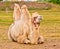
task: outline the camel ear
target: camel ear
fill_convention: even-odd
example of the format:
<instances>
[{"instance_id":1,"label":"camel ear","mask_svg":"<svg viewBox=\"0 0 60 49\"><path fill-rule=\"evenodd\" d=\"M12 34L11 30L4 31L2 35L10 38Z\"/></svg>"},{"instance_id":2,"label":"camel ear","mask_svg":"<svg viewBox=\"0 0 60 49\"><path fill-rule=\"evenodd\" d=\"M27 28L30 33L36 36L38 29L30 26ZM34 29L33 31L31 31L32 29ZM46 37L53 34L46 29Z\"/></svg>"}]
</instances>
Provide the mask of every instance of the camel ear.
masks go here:
<instances>
[{"instance_id":1,"label":"camel ear","mask_svg":"<svg viewBox=\"0 0 60 49\"><path fill-rule=\"evenodd\" d=\"M17 20L21 19L20 18L21 13L20 6L19 5L15 3L14 5L14 9L13 14L14 21Z\"/></svg>"}]
</instances>

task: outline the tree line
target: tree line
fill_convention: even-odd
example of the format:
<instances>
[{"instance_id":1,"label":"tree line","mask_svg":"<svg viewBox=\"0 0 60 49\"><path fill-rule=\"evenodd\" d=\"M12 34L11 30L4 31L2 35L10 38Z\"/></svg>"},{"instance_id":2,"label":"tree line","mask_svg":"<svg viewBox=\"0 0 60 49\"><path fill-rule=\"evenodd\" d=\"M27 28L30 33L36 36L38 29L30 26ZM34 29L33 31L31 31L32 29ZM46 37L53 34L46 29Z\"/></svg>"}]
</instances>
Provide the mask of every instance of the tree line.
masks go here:
<instances>
[{"instance_id":1,"label":"tree line","mask_svg":"<svg viewBox=\"0 0 60 49\"><path fill-rule=\"evenodd\" d=\"M60 0L38 0L36 1L45 2L51 2L56 4L60 4ZM0 1L4 1L2 0L0 0ZM6 0L6 1L7 1L8 0Z\"/></svg>"},{"instance_id":2,"label":"tree line","mask_svg":"<svg viewBox=\"0 0 60 49\"><path fill-rule=\"evenodd\" d=\"M51 2L56 4L60 4L60 0L38 0L36 1L45 2Z\"/></svg>"},{"instance_id":3,"label":"tree line","mask_svg":"<svg viewBox=\"0 0 60 49\"><path fill-rule=\"evenodd\" d=\"M51 0L48 2L54 2L52 3L60 4L60 0Z\"/></svg>"}]
</instances>

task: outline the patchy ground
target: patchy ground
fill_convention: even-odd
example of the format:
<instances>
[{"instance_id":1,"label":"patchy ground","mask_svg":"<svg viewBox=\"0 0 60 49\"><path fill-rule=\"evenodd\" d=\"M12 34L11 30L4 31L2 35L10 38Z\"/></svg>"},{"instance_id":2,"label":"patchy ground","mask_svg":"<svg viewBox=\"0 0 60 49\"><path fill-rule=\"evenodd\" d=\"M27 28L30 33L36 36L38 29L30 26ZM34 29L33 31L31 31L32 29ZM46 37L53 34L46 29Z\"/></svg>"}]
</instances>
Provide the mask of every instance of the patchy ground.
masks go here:
<instances>
[{"instance_id":1,"label":"patchy ground","mask_svg":"<svg viewBox=\"0 0 60 49\"><path fill-rule=\"evenodd\" d=\"M7 35L7 29L0 29L0 49L60 49L60 39L52 39L53 37L49 39L47 38L46 38L44 43L42 44L35 45L25 44L17 44L19 43L9 41ZM4 30L4 31L3 32L3 30Z\"/></svg>"},{"instance_id":2,"label":"patchy ground","mask_svg":"<svg viewBox=\"0 0 60 49\"><path fill-rule=\"evenodd\" d=\"M19 44L19 43L13 42L8 40L8 37L7 37L7 31L8 31L7 29L0 29L0 49L60 49L60 39L58 39L56 38L56 39L53 39L53 37L49 39L49 38L45 38L45 42L43 44L38 44L38 45L30 45L30 44ZM55 38L55 37L54 38Z\"/></svg>"}]
</instances>

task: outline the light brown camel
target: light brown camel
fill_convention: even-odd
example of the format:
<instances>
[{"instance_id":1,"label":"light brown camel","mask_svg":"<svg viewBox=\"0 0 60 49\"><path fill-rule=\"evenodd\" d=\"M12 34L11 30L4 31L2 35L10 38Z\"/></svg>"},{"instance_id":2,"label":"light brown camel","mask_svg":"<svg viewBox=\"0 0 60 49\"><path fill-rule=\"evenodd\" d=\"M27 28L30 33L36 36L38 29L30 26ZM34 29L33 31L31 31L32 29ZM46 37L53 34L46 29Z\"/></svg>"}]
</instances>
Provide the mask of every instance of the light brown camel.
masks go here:
<instances>
[{"instance_id":1,"label":"light brown camel","mask_svg":"<svg viewBox=\"0 0 60 49\"><path fill-rule=\"evenodd\" d=\"M41 19L40 15L37 13L33 13L32 18L31 17L26 5L23 5L21 8L21 10L18 4L15 4L14 9L13 15L14 21L14 22L9 28L8 35L9 39L13 41L17 41L19 43L27 43L36 44L44 42L43 41L43 37L39 35L39 27L40 29L39 23ZM36 20L35 18L36 16ZM40 17L40 18L39 19L39 17ZM34 21L34 19L35 19L35 20Z\"/></svg>"}]
</instances>

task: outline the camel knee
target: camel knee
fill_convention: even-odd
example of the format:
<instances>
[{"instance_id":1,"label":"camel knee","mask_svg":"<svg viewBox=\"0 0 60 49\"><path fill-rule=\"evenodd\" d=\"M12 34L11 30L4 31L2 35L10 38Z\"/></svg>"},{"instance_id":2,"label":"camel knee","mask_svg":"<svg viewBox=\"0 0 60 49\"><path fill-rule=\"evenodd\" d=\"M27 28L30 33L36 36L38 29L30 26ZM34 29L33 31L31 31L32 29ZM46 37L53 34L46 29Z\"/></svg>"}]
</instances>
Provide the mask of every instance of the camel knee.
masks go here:
<instances>
[{"instance_id":1,"label":"camel knee","mask_svg":"<svg viewBox=\"0 0 60 49\"><path fill-rule=\"evenodd\" d=\"M44 39L43 36L40 36L38 39L38 43L40 44L44 43Z\"/></svg>"},{"instance_id":2,"label":"camel knee","mask_svg":"<svg viewBox=\"0 0 60 49\"><path fill-rule=\"evenodd\" d=\"M14 38L12 37L11 33L8 33L8 37L10 41L14 41L15 42Z\"/></svg>"}]
</instances>

